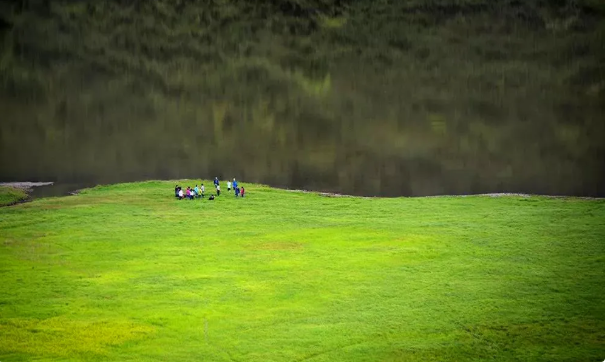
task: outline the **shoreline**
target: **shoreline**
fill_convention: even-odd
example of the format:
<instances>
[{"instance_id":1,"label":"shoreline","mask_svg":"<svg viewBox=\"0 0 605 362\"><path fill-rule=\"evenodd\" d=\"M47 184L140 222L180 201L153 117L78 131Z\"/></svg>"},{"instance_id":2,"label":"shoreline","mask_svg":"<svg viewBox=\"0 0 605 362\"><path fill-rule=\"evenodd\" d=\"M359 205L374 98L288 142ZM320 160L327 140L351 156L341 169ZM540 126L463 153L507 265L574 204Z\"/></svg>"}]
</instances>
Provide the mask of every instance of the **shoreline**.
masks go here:
<instances>
[{"instance_id":1,"label":"shoreline","mask_svg":"<svg viewBox=\"0 0 605 362\"><path fill-rule=\"evenodd\" d=\"M28 192L32 191L34 187L50 186L54 185L54 182L2 182L1 184L0 182L0 187L4 186L5 187L10 187L23 190L27 192Z\"/></svg>"},{"instance_id":2,"label":"shoreline","mask_svg":"<svg viewBox=\"0 0 605 362\"><path fill-rule=\"evenodd\" d=\"M455 194L449 195L438 195L416 196L395 196L391 197L375 196L361 196L328 192L308 190L276 188L278 189L290 192L314 193L324 197L341 197L364 198L394 198L392 199L401 198L433 198L456 197L475 197L479 196L492 197L521 197L525 198L536 197L541 197L557 199L573 199L596 200L605 200L605 197L574 196L560 195L550 195L534 194L506 192L494 193L468 194L456 195Z\"/></svg>"},{"instance_id":3,"label":"shoreline","mask_svg":"<svg viewBox=\"0 0 605 362\"><path fill-rule=\"evenodd\" d=\"M33 200L31 193L33 192L35 187L52 186L55 182L0 182L0 187L4 187L10 189L18 190L22 191L25 195L25 197L10 203L2 205L0 207L9 207L29 202Z\"/></svg>"},{"instance_id":4,"label":"shoreline","mask_svg":"<svg viewBox=\"0 0 605 362\"><path fill-rule=\"evenodd\" d=\"M382 198L386 199L391 198L426 198L461 197L520 197L524 198L539 197L558 199L604 200L605 197L575 196L561 195L547 195L512 192L503 192L472 194L465 194L413 196L395 196L391 197L354 195L323 191L319 190L293 189L278 187L262 184L257 184L279 190L290 192L313 193L325 197L363 198L367 199ZM28 202L33 200L30 194L33 192L35 187L53 186L56 182L37 182L24 181L20 182L0 182L0 187L10 187L21 190L27 193L27 198L6 206L11 206L22 203ZM153 179L149 180L145 180L126 182L126 183L149 182L157 181L162 182L177 182L183 180L162 180ZM76 195L82 191L82 188L69 191L67 196L72 195ZM112 185L110 184L102 184L105 185ZM120 184L120 182L114 184Z\"/></svg>"}]
</instances>

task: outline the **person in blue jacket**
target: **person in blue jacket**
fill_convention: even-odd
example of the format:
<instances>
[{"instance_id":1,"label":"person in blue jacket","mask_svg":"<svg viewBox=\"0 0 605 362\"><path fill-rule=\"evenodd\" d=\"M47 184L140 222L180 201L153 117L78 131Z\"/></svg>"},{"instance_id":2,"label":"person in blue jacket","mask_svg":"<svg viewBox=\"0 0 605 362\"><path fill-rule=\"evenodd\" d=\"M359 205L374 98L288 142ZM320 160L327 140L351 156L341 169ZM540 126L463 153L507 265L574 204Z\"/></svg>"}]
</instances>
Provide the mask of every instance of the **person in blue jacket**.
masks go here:
<instances>
[{"instance_id":1,"label":"person in blue jacket","mask_svg":"<svg viewBox=\"0 0 605 362\"><path fill-rule=\"evenodd\" d=\"M219 182L218 177L215 177L214 182L215 189L217 186L219 186Z\"/></svg>"},{"instance_id":2,"label":"person in blue jacket","mask_svg":"<svg viewBox=\"0 0 605 362\"><path fill-rule=\"evenodd\" d=\"M236 180L234 177L232 184L233 189L234 189L235 195L237 198L238 194L237 189L237 185L238 185Z\"/></svg>"}]
</instances>

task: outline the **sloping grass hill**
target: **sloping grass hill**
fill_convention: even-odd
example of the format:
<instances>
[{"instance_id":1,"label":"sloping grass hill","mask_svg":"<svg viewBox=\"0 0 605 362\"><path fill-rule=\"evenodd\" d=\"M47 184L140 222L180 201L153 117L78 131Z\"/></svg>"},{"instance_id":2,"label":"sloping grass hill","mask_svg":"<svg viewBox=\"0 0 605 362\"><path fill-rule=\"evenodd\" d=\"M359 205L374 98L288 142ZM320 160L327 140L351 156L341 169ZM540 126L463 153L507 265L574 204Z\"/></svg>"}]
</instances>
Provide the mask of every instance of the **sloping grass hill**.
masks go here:
<instances>
[{"instance_id":1,"label":"sloping grass hill","mask_svg":"<svg viewBox=\"0 0 605 362\"><path fill-rule=\"evenodd\" d=\"M249 185L244 200L225 193L214 201L173 199L174 181L99 186L75 196L43 199L0 209L0 361L344 361L597 361L605 356L605 284L605 202L596 200L509 197L375 198L335 197ZM195 186L195 180L178 183Z\"/></svg>"}]
</instances>

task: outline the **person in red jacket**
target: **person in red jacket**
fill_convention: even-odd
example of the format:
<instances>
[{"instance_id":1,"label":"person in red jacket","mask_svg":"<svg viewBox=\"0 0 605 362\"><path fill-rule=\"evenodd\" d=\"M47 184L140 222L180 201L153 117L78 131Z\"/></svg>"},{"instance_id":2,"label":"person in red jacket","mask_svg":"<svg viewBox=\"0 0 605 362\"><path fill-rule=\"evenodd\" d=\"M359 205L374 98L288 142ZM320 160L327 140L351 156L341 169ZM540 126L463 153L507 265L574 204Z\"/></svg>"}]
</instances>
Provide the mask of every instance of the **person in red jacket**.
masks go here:
<instances>
[{"instance_id":1,"label":"person in red jacket","mask_svg":"<svg viewBox=\"0 0 605 362\"><path fill-rule=\"evenodd\" d=\"M243 198L245 193L245 189L242 185L240 193L242 198Z\"/></svg>"}]
</instances>

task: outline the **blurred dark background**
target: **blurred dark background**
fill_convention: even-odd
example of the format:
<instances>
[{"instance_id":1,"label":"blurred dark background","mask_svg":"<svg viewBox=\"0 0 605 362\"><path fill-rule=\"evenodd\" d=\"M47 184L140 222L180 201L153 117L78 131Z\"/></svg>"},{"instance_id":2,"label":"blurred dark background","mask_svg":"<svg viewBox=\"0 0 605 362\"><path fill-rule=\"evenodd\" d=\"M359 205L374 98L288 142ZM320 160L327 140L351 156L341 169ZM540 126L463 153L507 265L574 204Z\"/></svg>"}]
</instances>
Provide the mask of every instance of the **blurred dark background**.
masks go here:
<instances>
[{"instance_id":1,"label":"blurred dark background","mask_svg":"<svg viewBox=\"0 0 605 362\"><path fill-rule=\"evenodd\" d=\"M54 0L0 1L0 182L13 180L102 183L148 179L235 177L246 181L355 194L392 196L505 192L605 196L605 1L594 0Z\"/></svg>"}]
</instances>

